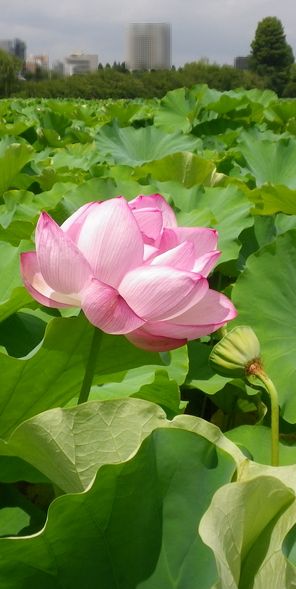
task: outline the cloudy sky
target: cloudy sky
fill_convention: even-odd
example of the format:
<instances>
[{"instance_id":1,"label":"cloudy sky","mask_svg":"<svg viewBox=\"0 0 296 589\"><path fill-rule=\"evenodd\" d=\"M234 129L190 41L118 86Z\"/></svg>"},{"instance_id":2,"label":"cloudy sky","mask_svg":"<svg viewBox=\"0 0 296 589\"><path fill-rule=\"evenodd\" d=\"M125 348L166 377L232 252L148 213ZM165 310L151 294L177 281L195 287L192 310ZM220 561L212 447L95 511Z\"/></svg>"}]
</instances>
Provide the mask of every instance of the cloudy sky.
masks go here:
<instances>
[{"instance_id":1,"label":"cloudy sky","mask_svg":"<svg viewBox=\"0 0 296 589\"><path fill-rule=\"evenodd\" d=\"M207 56L211 62L232 64L235 56L248 54L257 24L265 16L277 16L283 24L287 39L296 57L296 0L92 0L0 0L1 15L0 30L0 39L12 39L18 36L27 43L27 54L48 54L51 62L57 59L61 59L73 52L79 51L98 54L101 63L126 60L126 33L128 22L169 22L172 27L172 63L178 66Z\"/></svg>"}]
</instances>

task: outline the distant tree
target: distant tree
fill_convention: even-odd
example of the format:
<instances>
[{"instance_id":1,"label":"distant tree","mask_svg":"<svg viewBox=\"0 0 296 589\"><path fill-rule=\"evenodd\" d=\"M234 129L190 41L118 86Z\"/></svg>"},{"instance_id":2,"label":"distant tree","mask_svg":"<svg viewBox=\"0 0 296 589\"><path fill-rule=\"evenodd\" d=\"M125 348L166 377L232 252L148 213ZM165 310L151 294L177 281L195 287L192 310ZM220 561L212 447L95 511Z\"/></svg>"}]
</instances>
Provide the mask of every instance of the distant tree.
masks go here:
<instances>
[{"instance_id":1,"label":"distant tree","mask_svg":"<svg viewBox=\"0 0 296 589\"><path fill-rule=\"evenodd\" d=\"M284 97L295 98L296 96L296 63L295 63L291 65L290 74L290 78L288 82L283 91L282 96Z\"/></svg>"},{"instance_id":2,"label":"distant tree","mask_svg":"<svg viewBox=\"0 0 296 589\"><path fill-rule=\"evenodd\" d=\"M254 39L251 44L250 69L259 75L265 78L267 86L274 90L281 95L289 79L291 65L294 63L294 55L291 47L287 42L283 26L280 20L275 17L267 17L258 23Z\"/></svg>"},{"instance_id":3,"label":"distant tree","mask_svg":"<svg viewBox=\"0 0 296 589\"><path fill-rule=\"evenodd\" d=\"M124 61L118 64L118 71L119 71L123 73L129 73L129 71L127 67L127 65L125 61Z\"/></svg>"},{"instance_id":4,"label":"distant tree","mask_svg":"<svg viewBox=\"0 0 296 589\"><path fill-rule=\"evenodd\" d=\"M49 78L49 73L47 69L43 68L39 65L37 65L35 71L33 78L37 81L41 80L45 80Z\"/></svg>"},{"instance_id":5,"label":"distant tree","mask_svg":"<svg viewBox=\"0 0 296 589\"><path fill-rule=\"evenodd\" d=\"M21 69L21 65L20 61L10 54L3 50L0 50L0 95L6 97L10 95L12 90L16 84L17 76Z\"/></svg>"},{"instance_id":6,"label":"distant tree","mask_svg":"<svg viewBox=\"0 0 296 589\"><path fill-rule=\"evenodd\" d=\"M119 72L126 72L129 70L127 70L125 62L118 62L114 61L112 65L112 69ZM107 63L106 66L107 68Z\"/></svg>"}]
</instances>

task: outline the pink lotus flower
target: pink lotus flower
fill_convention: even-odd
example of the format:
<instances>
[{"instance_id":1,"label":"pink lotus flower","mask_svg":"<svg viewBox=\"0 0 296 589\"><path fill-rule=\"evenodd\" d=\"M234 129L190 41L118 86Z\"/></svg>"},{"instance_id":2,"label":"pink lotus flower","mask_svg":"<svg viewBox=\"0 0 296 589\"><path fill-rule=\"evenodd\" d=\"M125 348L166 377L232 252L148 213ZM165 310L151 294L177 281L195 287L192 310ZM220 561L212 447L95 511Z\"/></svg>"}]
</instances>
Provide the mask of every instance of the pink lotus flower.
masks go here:
<instances>
[{"instance_id":1,"label":"pink lotus flower","mask_svg":"<svg viewBox=\"0 0 296 589\"><path fill-rule=\"evenodd\" d=\"M178 227L174 212L161 195L156 194L149 196L139 196L128 203L122 196L102 202L91 202L81 207L60 226L45 212L40 215L36 230L36 252L28 252L21 255L21 272L25 286L36 300L43 305L56 308L77 306L82 309L91 323L109 334L123 334L137 346L150 350L164 351L184 345L187 341L201 337L214 331L236 316L236 312L231 302L222 294L210 289L206 278L220 254L217 248L217 231L206 228Z\"/></svg>"}]
</instances>

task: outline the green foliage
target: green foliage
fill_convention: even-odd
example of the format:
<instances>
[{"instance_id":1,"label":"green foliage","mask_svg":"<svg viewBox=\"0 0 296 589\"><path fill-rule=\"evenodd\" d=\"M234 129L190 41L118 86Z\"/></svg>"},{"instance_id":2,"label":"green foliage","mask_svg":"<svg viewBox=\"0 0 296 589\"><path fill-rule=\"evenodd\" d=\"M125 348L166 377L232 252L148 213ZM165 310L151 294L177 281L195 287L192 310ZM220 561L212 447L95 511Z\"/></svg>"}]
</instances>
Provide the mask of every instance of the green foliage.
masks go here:
<instances>
[{"instance_id":1,"label":"green foliage","mask_svg":"<svg viewBox=\"0 0 296 589\"><path fill-rule=\"evenodd\" d=\"M0 564L4 588L17 587L20 582L24 588L41 586L54 589L59 582L74 589L84 586L86 578L88 588L96 588L99 582L102 589L115 589L119 585L124 589L141 585L147 589L159 586L170 588L195 587L195 579L199 578L202 589L210 589L217 576L214 560L210 550L202 543L197 530L199 522L215 491L222 484L229 481L234 471L234 461L230 456L222 452L201 436L182 429L168 431L162 430L154 432L142 446L139 452L132 460L115 465L104 466L99 472L91 488L84 493L64 495L55 501L50 508L48 521L44 529L34 537L21 540L2 539ZM19 566L11 566L18 560ZM169 516L173 509L174 517Z\"/></svg>"},{"instance_id":2,"label":"green foliage","mask_svg":"<svg viewBox=\"0 0 296 589\"><path fill-rule=\"evenodd\" d=\"M287 532L293 525L295 514L295 487L293 489L263 471L262 475L247 480L224 486L215 494L210 508L202 520L200 530L202 538L207 545L211 547L215 554L217 567L219 572L219 581L214 587L218 589L235 588L247 589L251 587L258 589L265 587L268 579L268 586L272 589L277 589L281 587L293 587L296 580L296 572L283 554L281 547Z\"/></svg>"},{"instance_id":3,"label":"green foliage","mask_svg":"<svg viewBox=\"0 0 296 589\"><path fill-rule=\"evenodd\" d=\"M94 73L47 80L32 81L26 80L15 95L26 97L65 98L100 99L137 98L146 98L163 97L168 91L185 86L189 87L194 84L205 83L212 87L222 91L240 87L250 88L257 87L263 87L263 81L256 75L250 72L238 70L230 66L221 66L214 64L207 65L202 62L194 62L176 70L168 70L129 72L121 65L116 64L111 67L100 68Z\"/></svg>"},{"instance_id":4,"label":"green foliage","mask_svg":"<svg viewBox=\"0 0 296 589\"><path fill-rule=\"evenodd\" d=\"M117 63L87 77L37 83L25 82L23 88L62 94L64 99L42 98L1 100L0 105L0 375L0 576L3 589L72 587L144 589L290 589L296 584L296 484L295 323L296 205L295 163L296 101L280 99L269 89L221 90L216 87L233 87L232 69L198 63L170 72L123 72ZM251 325L259 339L264 365L280 392L280 468L270 467L270 432L269 401L261 385L244 383L241 371L229 376L217 375L209 363L211 350L223 334L218 332L170 353L151 353L135 348L122 336L103 335L88 403L77 405L94 329L76 309L49 310L33 300L22 284L19 272L19 252L34 249L34 231L40 211L47 210L59 224L83 204L124 194L127 198L159 192L174 207L179 224L217 228L221 256L209 278L210 286L232 298L239 314L232 326ZM180 89L182 75L191 84L206 77L210 85L200 84ZM111 86L115 96L154 96L147 98L109 100ZM81 95L85 90L84 98L67 100L66 95ZM102 93L104 100L85 100ZM166 84L171 90L163 97Z\"/></svg>"},{"instance_id":5,"label":"green foliage","mask_svg":"<svg viewBox=\"0 0 296 589\"><path fill-rule=\"evenodd\" d=\"M291 46L287 43L282 23L277 17L267 17L258 23L254 39L251 44L252 51L250 61L250 66L252 70L261 76L266 78L268 86L281 94L289 79L290 72L290 68L294 61L293 52Z\"/></svg>"},{"instance_id":6,"label":"green foliage","mask_svg":"<svg viewBox=\"0 0 296 589\"><path fill-rule=\"evenodd\" d=\"M153 126L144 127L136 130L131 127L121 129L114 125L112 126L106 126L100 129L96 137L96 144L99 151L108 161L112 161L116 163L128 165L139 165L152 160L157 160L169 154L183 151L187 149L194 150L199 144L199 139L180 133L172 133L168 136Z\"/></svg>"},{"instance_id":7,"label":"green foliage","mask_svg":"<svg viewBox=\"0 0 296 589\"><path fill-rule=\"evenodd\" d=\"M0 49L0 96L4 97L9 96L16 86L16 80L17 74L20 70L21 66L19 60L5 51Z\"/></svg>"},{"instance_id":8,"label":"green foliage","mask_svg":"<svg viewBox=\"0 0 296 589\"><path fill-rule=\"evenodd\" d=\"M277 237L271 244L267 245L249 257L245 269L238 279L233 291L233 300L239 311L239 323L251 325L256 333L262 345L262 354L266 370L278 388L283 419L291 423L296 423L295 388L294 378L296 341L294 337L295 329L292 325L294 320L294 294L295 290L294 277L294 270L296 262L296 232L294 228ZM253 298L256 292L256 301L253 305L247 304Z\"/></svg>"},{"instance_id":9,"label":"green foliage","mask_svg":"<svg viewBox=\"0 0 296 589\"><path fill-rule=\"evenodd\" d=\"M257 425L255 426L243 425L227 432L227 437L235 443L242 449L247 449L247 450L255 461L261 464L270 464L270 430L267 426ZM279 448L281 465L291 465L295 464L296 454L296 450L294 445L290 443L293 439L293 435L285 434L281 435Z\"/></svg>"}]
</instances>

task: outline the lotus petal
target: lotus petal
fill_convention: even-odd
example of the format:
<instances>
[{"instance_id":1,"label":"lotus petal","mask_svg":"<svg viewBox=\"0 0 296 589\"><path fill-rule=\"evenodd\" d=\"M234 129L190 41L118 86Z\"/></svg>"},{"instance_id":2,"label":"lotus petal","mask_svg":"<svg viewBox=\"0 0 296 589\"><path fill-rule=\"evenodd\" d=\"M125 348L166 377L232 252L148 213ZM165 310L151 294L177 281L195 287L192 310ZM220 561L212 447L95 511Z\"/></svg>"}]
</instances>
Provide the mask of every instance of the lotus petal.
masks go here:
<instances>
[{"instance_id":1,"label":"lotus petal","mask_svg":"<svg viewBox=\"0 0 296 589\"><path fill-rule=\"evenodd\" d=\"M21 254L21 273L24 284L32 296L41 304L45 306L57 308L76 306L80 306L80 300L73 295L73 296L60 293L55 291L45 282L40 270L37 257L36 252L27 252Z\"/></svg>"},{"instance_id":2,"label":"lotus petal","mask_svg":"<svg viewBox=\"0 0 296 589\"><path fill-rule=\"evenodd\" d=\"M150 265L166 266L165 265L174 267L174 269L191 271L193 269L195 261L194 246L192 242L188 241L184 241L184 242L177 246L153 258Z\"/></svg>"},{"instance_id":3,"label":"lotus petal","mask_svg":"<svg viewBox=\"0 0 296 589\"><path fill-rule=\"evenodd\" d=\"M184 312L190 307L204 297L208 289L208 285L207 280L198 274L177 270L168 266L143 266L126 274L119 287L119 291L128 304L138 316L146 320L152 320L152 321L171 318Z\"/></svg>"},{"instance_id":4,"label":"lotus petal","mask_svg":"<svg viewBox=\"0 0 296 589\"><path fill-rule=\"evenodd\" d=\"M91 270L90 266L71 238L64 232L48 214L44 212L39 219L36 230L36 242L37 258L41 273L46 283L54 290L65 294L76 293L80 291L91 276Z\"/></svg>"},{"instance_id":5,"label":"lotus petal","mask_svg":"<svg viewBox=\"0 0 296 589\"><path fill-rule=\"evenodd\" d=\"M79 248L91 266L94 276L99 280L114 287L118 286L125 274L143 263L144 247L143 241L139 227L127 203L123 197L102 202L96 207L90 208L89 213L83 223L77 243Z\"/></svg>"},{"instance_id":6,"label":"lotus petal","mask_svg":"<svg viewBox=\"0 0 296 589\"><path fill-rule=\"evenodd\" d=\"M193 242L195 247L195 254L197 258L205 254L217 249L218 236L218 232L213 229L201 227L176 227L174 231L179 243L181 243L186 240L189 240Z\"/></svg>"},{"instance_id":7,"label":"lotus petal","mask_svg":"<svg viewBox=\"0 0 296 589\"><path fill-rule=\"evenodd\" d=\"M160 210L162 214L163 222L163 227L169 228L170 227L177 227L177 223L174 211L166 201L162 195L158 194L154 194L150 195L139 195L134 200L129 201L129 205L132 210L145 208L156 209Z\"/></svg>"},{"instance_id":8,"label":"lotus petal","mask_svg":"<svg viewBox=\"0 0 296 589\"><path fill-rule=\"evenodd\" d=\"M93 278L82 293L82 308L86 316L91 323L108 333L115 334L125 334L136 329L144 324L144 320L137 316L120 295L116 289Z\"/></svg>"},{"instance_id":9,"label":"lotus petal","mask_svg":"<svg viewBox=\"0 0 296 589\"><path fill-rule=\"evenodd\" d=\"M148 351L168 351L183 346L188 341L185 339L178 339L170 338L159 336L154 336L146 332L144 328L140 328L126 335L126 338L137 347L144 349Z\"/></svg>"},{"instance_id":10,"label":"lotus petal","mask_svg":"<svg viewBox=\"0 0 296 589\"><path fill-rule=\"evenodd\" d=\"M231 301L221 293L209 289L205 296L199 302L183 313L170 320L154 322L150 321L145 324L145 330L152 335L157 335L172 338L185 338L189 340L196 339L213 332L235 317L237 313Z\"/></svg>"}]
</instances>

